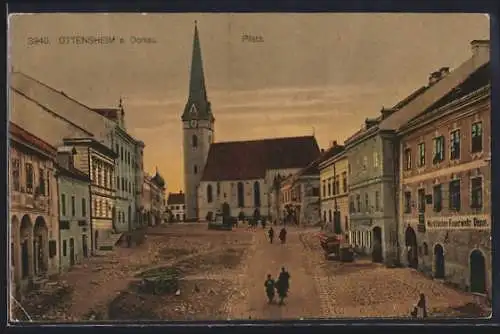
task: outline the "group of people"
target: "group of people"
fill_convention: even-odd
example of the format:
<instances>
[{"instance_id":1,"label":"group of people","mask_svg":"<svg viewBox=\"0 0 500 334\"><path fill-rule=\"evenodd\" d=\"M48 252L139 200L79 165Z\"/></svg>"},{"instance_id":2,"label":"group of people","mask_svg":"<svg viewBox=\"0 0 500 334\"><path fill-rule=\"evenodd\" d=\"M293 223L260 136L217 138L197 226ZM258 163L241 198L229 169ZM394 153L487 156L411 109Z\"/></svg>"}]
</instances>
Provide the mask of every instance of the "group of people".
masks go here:
<instances>
[{"instance_id":1,"label":"group of people","mask_svg":"<svg viewBox=\"0 0 500 334\"><path fill-rule=\"evenodd\" d=\"M284 304L284 300L288 295L290 275L283 266L277 280L274 280L270 274L268 274L267 279L264 284L266 293L268 300L269 304L273 303L275 295L275 291L277 292L279 299L279 304L282 305Z\"/></svg>"},{"instance_id":2,"label":"group of people","mask_svg":"<svg viewBox=\"0 0 500 334\"><path fill-rule=\"evenodd\" d=\"M286 242L286 238L287 232L285 228L284 227L280 230L279 237L279 238L282 244L283 244ZM273 243L274 235L275 234L274 230L271 226L268 232L268 234L269 240L271 244Z\"/></svg>"}]
</instances>

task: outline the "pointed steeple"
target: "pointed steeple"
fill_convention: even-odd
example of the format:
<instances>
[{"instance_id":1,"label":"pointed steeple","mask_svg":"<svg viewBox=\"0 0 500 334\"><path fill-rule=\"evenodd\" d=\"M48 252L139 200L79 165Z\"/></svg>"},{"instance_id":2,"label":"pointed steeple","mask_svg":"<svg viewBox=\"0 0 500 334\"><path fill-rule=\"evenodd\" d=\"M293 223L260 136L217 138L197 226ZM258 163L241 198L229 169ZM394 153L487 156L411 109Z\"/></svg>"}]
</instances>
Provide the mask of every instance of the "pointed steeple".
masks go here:
<instances>
[{"instance_id":1,"label":"pointed steeple","mask_svg":"<svg viewBox=\"0 0 500 334\"><path fill-rule=\"evenodd\" d=\"M201 51L197 22L196 20L195 22L193 43L192 58L190 72L189 95L182 118L184 120L188 120L193 118L200 119L206 119L213 118L211 113L210 102L208 101L205 83Z\"/></svg>"}]
</instances>

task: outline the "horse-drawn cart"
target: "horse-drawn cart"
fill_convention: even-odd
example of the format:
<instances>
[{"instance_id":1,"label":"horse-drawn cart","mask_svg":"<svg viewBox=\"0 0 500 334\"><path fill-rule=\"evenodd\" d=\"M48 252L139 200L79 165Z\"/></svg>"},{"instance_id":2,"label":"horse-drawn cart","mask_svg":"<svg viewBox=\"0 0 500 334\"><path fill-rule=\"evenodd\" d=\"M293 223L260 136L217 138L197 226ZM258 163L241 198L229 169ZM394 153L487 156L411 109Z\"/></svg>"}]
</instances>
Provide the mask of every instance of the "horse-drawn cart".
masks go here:
<instances>
[{"instance_id":1,"label":"horse-drawn cart","mask_svg":"<svg viewBox=\"0 0 500 334\"><path fill-rule=\"evenodd\" d=\"M341 235L330 233L321 233L319 237L321 246L324 251L326 260L335 260L343 262L354 262L354 251L351 246L351 245L345 242L344 241Z\"/></svg>"}]
</instances>

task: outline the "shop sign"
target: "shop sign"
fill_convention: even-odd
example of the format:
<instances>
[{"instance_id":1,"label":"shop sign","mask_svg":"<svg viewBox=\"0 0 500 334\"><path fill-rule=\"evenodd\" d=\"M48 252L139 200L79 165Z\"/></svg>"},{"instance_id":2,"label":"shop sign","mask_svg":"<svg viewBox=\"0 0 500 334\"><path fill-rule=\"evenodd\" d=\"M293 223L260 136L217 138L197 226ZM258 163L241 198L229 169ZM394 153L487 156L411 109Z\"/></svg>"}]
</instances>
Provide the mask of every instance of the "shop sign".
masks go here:
<instances>
[{"instance_id":1,"label":"shop sign","mask_svg":"<svg viewBox=\"0 0 500 334\"><path fill-rule=\"evenodd\" d=\"M471 216L434 217L430 217L425 220L426 229L433 230L482 230L491 228L490 222L491 218L487 215L469 215Z\"/></svg>"}]
</instances>

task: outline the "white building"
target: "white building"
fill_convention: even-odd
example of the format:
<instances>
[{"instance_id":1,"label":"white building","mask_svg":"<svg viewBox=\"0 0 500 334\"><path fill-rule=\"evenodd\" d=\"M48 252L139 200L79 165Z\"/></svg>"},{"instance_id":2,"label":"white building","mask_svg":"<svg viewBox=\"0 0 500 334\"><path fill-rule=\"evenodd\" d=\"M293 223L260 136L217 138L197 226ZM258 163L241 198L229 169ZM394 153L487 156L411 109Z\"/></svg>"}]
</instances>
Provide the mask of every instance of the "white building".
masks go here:
<instances>
[{"instance_id":1,"label":"white building","mask_svg":"<svg viewBox=\"0 0 500 334\"><path fill-rule=\"evenodd\" d=\"M185 194L181 191L178 193L170 193L167 200L167 209L169 213L169 221L174 222L181 222L186 219L186 215Z\"/></svg>"}]
</instances>

